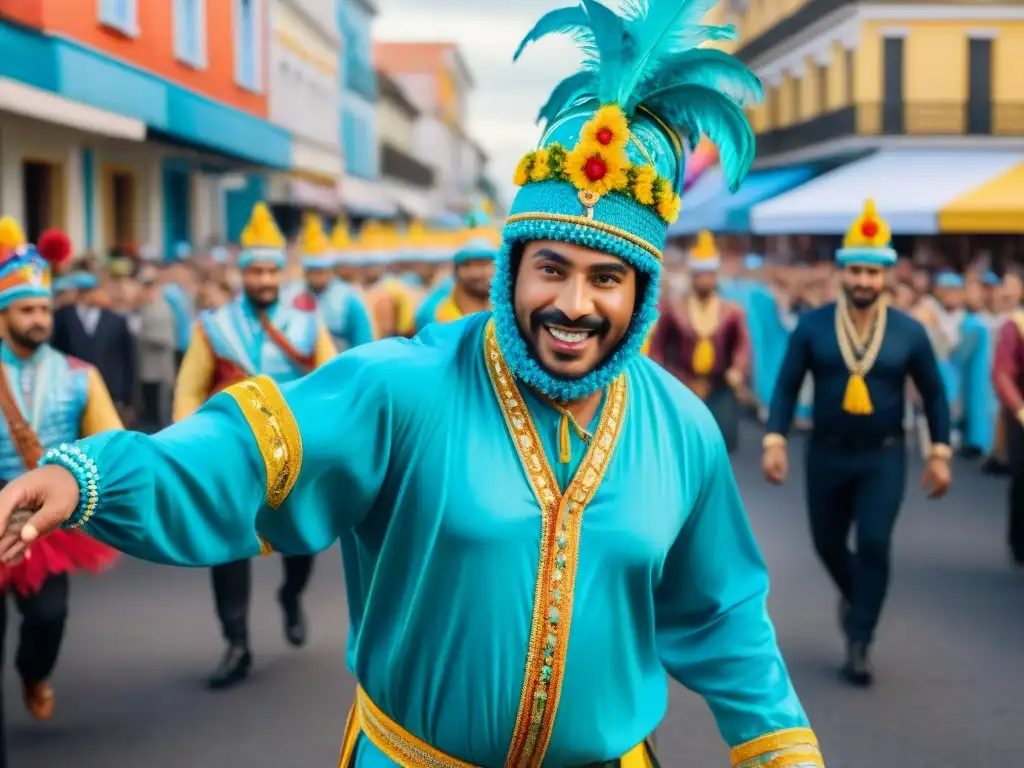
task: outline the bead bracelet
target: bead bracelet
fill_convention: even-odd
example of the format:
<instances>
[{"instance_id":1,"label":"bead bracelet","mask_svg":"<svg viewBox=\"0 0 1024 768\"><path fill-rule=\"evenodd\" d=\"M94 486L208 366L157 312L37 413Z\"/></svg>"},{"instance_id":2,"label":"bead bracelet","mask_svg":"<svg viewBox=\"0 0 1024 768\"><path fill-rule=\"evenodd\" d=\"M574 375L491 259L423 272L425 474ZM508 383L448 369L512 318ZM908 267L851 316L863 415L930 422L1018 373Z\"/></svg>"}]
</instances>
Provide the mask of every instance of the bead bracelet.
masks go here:
<instances>
[{"instance_id":1,"label":"bead bracelet","mask_svg":"<svg viewBox=\"0 0 1024 768\"><path fill-rule=\"evenodd\" d=\"M75 478L80 489L79 503L74 513L62 526L67 529L78 529L88 522L95 512L99 497L98 490L99 472L96 464L78 445L63 443L59 447L48 450L39 463L40 466L49 465L58 465L69 471Z\"/></svg>"}]
</instances>

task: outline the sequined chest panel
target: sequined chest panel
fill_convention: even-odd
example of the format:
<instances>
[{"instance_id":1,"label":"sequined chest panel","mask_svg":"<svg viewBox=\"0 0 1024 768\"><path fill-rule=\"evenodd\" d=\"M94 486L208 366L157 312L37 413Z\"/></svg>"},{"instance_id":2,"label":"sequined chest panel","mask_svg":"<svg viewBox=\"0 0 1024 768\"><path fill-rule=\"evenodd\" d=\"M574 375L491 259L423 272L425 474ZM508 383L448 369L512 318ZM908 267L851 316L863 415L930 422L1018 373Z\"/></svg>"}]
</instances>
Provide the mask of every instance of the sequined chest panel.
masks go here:
<instances>
[{"instance_id":1,"label":"sequined chest panel","mask_svg":"<svg viewBox=\"0 0 1024 768\"><path fill-rule=\"evenodd\" d=\"M280 384L301 377L304 373L261 328L259 322L246 309L241 299L220 308L202 313L199 318L215 357L234 363L249 377L265 373ZM272 313L271 322L298 352L304 355L312 354L317 338L317 313L293 307L293 299L282 302Z\"/></svg>"},{"instance_id":2,"label":"sequined chest panel","mask_svg":"<svg viewBox=\"0 0 1024 768\"><path fill-rule=\"evenodd\" d=\"M34 390L26 396L20 371L13 367L5 365L1 366L18 401L18 405L26 422L36 433L43 447L47 448L78 439L81 419L88 401L88 368L67 358L54 350L46 348L35 368ZM8 427L5 420L0 419L0 480L7 482L23 474L27 469L9 437Z\"/></svg>"}]
</instances>

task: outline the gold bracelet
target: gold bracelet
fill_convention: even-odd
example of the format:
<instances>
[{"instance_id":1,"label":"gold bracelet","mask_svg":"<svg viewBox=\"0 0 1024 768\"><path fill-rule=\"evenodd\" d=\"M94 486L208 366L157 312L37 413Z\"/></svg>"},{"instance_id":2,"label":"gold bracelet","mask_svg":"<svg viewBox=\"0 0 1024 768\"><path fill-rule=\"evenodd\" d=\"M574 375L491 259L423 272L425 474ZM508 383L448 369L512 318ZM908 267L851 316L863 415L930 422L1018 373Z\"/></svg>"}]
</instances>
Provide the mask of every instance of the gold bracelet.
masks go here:
<instances>
[{"instance_id":1,"label":"gold bracelet","mask_svg":"<svg viewBox=\"0 0 1024 768\"><path fill-rule=\"evenodd\" d=\"M1021 407L1016 413L1015 415L1019 423L1024 424L1024 407Z\"/></svg>"},{"instance_id":2,"label":"gold bracelet","mask_svg":"<svg viewBox=\"0 0 1024 768\"><path fill-rule=\"evenodd\" d=\"M949 445L938 443L934 443L931 447L929 455L930 459L947 461L951 459L953 454L951 447Z\"/></svg>"},{"instance_id":3,"label":"gold bracelet","mask_svg":"<svg viewBox=\"0 0 1024 768\"><path fill-rule=\"evenodd\" d=\"M785 448L787 445L787 439L784 435L777 433L770 433L765 435L762 441L762 447L765 451L773 448L780 447Z\"/></svg>"},{"instance_id":4,"label":"gold bracelet","mask_svg":"<svg viewBox=\"0 0 1024 768\"><path fill-rule=\"evenodd\" d=\"M733 387L737 387L743 383L745 379L743 372L734 368L729 368L725 374L725 379L728 384Z\"/></svg>"}]
</instances>

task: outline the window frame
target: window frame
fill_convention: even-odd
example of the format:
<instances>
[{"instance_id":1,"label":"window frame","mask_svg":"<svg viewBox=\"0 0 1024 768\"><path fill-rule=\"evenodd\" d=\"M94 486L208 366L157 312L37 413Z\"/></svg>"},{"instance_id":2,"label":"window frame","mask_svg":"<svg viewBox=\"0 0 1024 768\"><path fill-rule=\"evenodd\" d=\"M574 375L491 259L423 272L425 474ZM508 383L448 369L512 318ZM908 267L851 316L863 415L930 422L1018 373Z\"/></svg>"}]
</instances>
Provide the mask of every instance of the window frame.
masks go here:
<instances>
[{"instance_id":1,"label":"window frame","mask_svg":"<svg viewBox=\"0 0 1024 768\"><path fill-rule=\"evenodd\" d=\"M263 71L264 49L263 38L264 16L264 0L233 0L233 39L235 51L235 83L240 87L253 93L260 94L264 89L264 75ZM251 43L252 61L251 80L246 70L243 52L243 30L242 26L243 6L246 2L250 3L252 18L252 39Z\"/></svg>"},{"instance_id":2,"label":"window frame","mask_svg":"<svg viewBox=\"0 0 1024 768\"><path fill-rule=\"evenodd\" d=\"M174 20L174 54L177 61L199 70L206 69L208 65L207 10L206 0L174 0L173 6ZM195 4L195 27L190 38L185 27L186 21L185 4L190 2ZM189 50L187 43L191 39L195 41L195 51Z\"/></svg>"},{"instance_id":3,"label":"window frame","mask_svg":"<svg viewBox=\"0 0 1024 768\"><path fill-rule=\"evenodd\" d=\"M138 37L140 33L138 15L138 0L97 0L97 14L100 24L109 29L113 30L130 37ZM121 15L120 3L124 3L124 16Z\"/></svg>"}]
</instances>

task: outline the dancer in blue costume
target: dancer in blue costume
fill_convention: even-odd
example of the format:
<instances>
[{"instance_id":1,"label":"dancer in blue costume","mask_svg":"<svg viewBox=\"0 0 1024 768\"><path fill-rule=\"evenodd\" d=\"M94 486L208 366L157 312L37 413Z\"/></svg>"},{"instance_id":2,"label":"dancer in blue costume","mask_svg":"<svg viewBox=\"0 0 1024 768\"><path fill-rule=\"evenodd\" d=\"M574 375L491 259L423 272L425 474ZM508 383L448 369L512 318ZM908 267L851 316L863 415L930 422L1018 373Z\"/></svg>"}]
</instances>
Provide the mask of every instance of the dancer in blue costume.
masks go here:
<instances>
[{"instance_id":1,"label":"dancer in blue costume","mask_svg":"<svg viewBox=\"0 0 1024 768\"><path fill-rule=\"evenodd\" d=\"M237 262L243 278L243 292L226 306L201 313L179 373L174 396L173 421L185 420L213 395L252 376L263 375L279 384L295 380L336 356L335 348L319 314L316 301L304 292L285 299L279 286L285 262L284 241L266 205L258 204L241 238L244 249ZM227 649L208 681L211 688L225 688L246 678L252 665L248 628L251 581L249 557L239 557L227 562L212 561L212 584L216 607ZM303 552L288 553L284 560L285 579L278 595L283 612L286 639L295 647L305 645L307 630L300 599L313 571L313 558Z\"/></svg>"},{"instance_id":2,"label":"dancer in blue costume","mask_svg":"<svg viewBox=\"0 0 1024 768\"><path fill-rule=\"evenodd\" d=\"M304 294L315 300L320 317L331 336L337 350L342 351L374 340L372 324L369 313L356 288L337 278L334 273L338 254L332 252L332 244L323 230L319 216L306 215L300 237L303 260L304 280L288 285L281 290L281 301L289 302Z\"/></svg>"},{"instance_id":3,"label":"dancer in blue costume","mask_svg":"<svg viewBox=\"0 0 1024 768\"><path fill-rule=\"evenodd\" d=\"M17 556L25 544L58 527L83 527L104 541L149 560L198 566L268 551L318 552L351 530L360 545L345 571L364 583L353 667L361 687L344 743L342 766L577 766L604 762L629 768L654 765L645 741L667 711L667 674L707 699L735 766L823 766L821 754L784 665L766 609L768 577L744 511L719 430L703 403L661 368L637 354L655 317L666 228L678 213L684 154L679 135L694 145L703 133L717 143L731 185L737 188L753 160L754 138L738 100L760 96L760 84L742 65L721 51L694 47L732 31L701 26L708 2L636 2L626 19L589 0L544 16L523 44L560 30L584 42L588 65L559 85L540 115L548 123L540 145L518 165L520 188L505 227L492 294L493 312L427 328L412 340L390 340L354 349L297 383L280 388L264 376L242 383L210 401L198 414L153 437L109 435L55 449L41 470L0 491L0 530L15 506L42 505L25 527L0 539L0 557Z\"/></svg>"},{"instance_id":4,"label":"dancer in blue costume","mask_svg":"<svg viewBox=\"0 0 1024 768\"><path fill-rule=\"evenodd\" d=\"M473 313L490 310L490 291L495 271L494 264L501 242L500 232L490 227L487 217L478 210L468 217L466 232L462 235L463 241L454 254L454 283L450 290L438 301L425 300L417 314L417 328L421 329L432 322L453 322Z\"/></svg>"},{"instance_id":5,"label":"dancer in blue costume","mask_svg":"<svg viewBox=\"0 0 1024 768\"><path fill-rule=\"evenodd\" d=\"M897 262L889 227L869 200L861 217L852 225L836 258L842 270L842 290L836 302L804 313L792 333L773 397L764 440L763 469L770 483L782 483L788 474L787 438L804 378L809 373L814 376L813 431L808 444L806 474L807 505L815 549L839 591L841 624L848 646L842 675L851 685L869 686L873 679L868 656L888 587L892 536L906 485L906 452L903 429L907 378L911 378L922 398L931 432L931 450L921 482L933 498L945 494L950 482L949 409L935 357L924 328L908 315L888 307L884 294L887 270ZM857 548L851 552L848 541L855 526Z\"/></svg>"}]
</instances>

